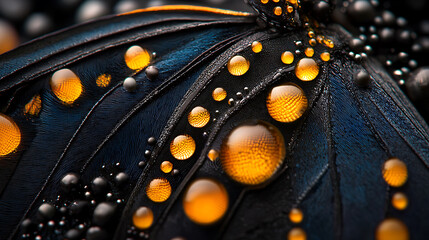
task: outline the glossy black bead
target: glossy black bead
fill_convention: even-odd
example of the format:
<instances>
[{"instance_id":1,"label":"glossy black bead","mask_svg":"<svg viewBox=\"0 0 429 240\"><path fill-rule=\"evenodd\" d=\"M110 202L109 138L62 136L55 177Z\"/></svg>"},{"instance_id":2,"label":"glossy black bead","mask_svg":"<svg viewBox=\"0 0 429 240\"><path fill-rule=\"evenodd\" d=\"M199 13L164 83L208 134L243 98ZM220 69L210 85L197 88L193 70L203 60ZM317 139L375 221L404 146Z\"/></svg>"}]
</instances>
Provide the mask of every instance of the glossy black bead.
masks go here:
<instances>
[{"instance_id":1,"label":"glossy black bead","mask_svg":"<svg viewBox=\"0 0 429 240\"><path fill-rule=\"evenodd\" d=\"M371 22L374 18L376 13L374 8L371 4L371 3L365 0L359 0L351 3L348 8L347 11L352 20L359 23L366 23Z\"/></svg>"},{"instance_id":2,"label":"glossy black bead","mask_svg":"<svg viewBox=\"0 0 429 240\"><path fill-rule=\"evenodd\" d=\"M426 102L429 98L429 67L424 67L416 70L411 74L407 81L406 86L407 91L411 99L415 101L420 101L425 100Z\"/></svg>"},{"instance_id":3,"label":"glossy black bead","mask_svg":"<svg viewBox=\"0 0 429 240\"><path fill-rule=\"evenodd\" d=\"M38 209L38 213L39 217L43 219L44 220L48 220L52 219L55 215L56 209L54 208L56 207L51 204L47 203L43 203Z\"/></svg>"},{"instance_id":4,"label":"glossy black bead","mask_svg":"<svg viewBox=\"0 0 429 240\"><path fill-rule=\"evenodd\" d=\"M103 177L98 177L93 180L91 185L92 189L93 190L95 194L102 194L106 192L109 188L109 185L107 180Z\"/></svg>"},{"instance_id":5,"label":"glossy black bead","mask_svg":"<svg viewBox=\"0 0 429 240\"><path fill-rule=\"evenodd\" d=\"M127 174L123 172L119 173L115 176L115 181L116 181L118 185L122 185L126 183L129 179L129 178L128 174Z\"/></svg>"},{"instance_id":6,"label":"glossy black bead","mask_svg":"<svg viewBox=\"0 0 429 240\"><path fill-rule=\"evenodd\" d=\"M85 201L74 201L69 207L69 213L71 216L78 217L82 217L88 215L90 209L90 205L89 202Z\"/></svg>"},{"instance_id":7,"label":"glossy black bead","mask_svg":"<svg viewBox=\"0 0 429 240\"><path fill-rule=\"evenodd\" d=\"M158 76L159 72L158 68L157 68L154 66L148 66L145 71L145 73L148 79L151 80L155 80Z\"/></svg>"},{"instance_id":8,"label":"glossy black bead","mask_svg":"<svg viewBox=\"0 0 429 240\"><path fill-rule=\"evenodd\" d=\"M109 239L109 237L108 233L104 230L97 226L93 226L95 227L92 227L87 230L86 237L87 240L105 240Z\"/></svg>"},{"instance_id":9,"label":"glossy black bead","mask_svg":"<svg viewBox=\"0 0 429 240\"><path fill-rule=\"evenodd\" d=\"M75 190L79 183L80 179L79 175L78 175L74 173L68 173L70 174L66 174L62 179L60 183L62 190L66 192L71 192L69 191Z\"/></svg>"},{"instance_id":10,"label":"glossy black bead","mask_svg":"<svg viewBox=\"0 0 429 240\"><path fill-rule=\"evenodd\" d=\"M358 71L360 72L356 73L354 78L356 83L359 87L365 88L368 87L371 79L370 80L370 75L365 71Z\"/></svg>"},{"instance_id":11,"label":"glossy black bead","mask_svg":"<svg viewBox=\"0 0 429 240\"><path fill-rule=\"evenodd\" d=\"M65 235L64 234L65 239L70 240L76 240L80 239L82 232L80 230L76 229L71 229L67 231Z\"/></svg>"},{"instance_id":12,"label":"glossy black bead","mask_svg":"<svg viewBox=\"0 0 429 240\"><path fill-rule=\"evenodd\" d=\"M99 204L98 204L94 211L93 216L93 221L96 225L103 226L107 224L112 220L115 215L116 211L116 206L111 203L103 202Z\"/></svg>"}]
</instances>

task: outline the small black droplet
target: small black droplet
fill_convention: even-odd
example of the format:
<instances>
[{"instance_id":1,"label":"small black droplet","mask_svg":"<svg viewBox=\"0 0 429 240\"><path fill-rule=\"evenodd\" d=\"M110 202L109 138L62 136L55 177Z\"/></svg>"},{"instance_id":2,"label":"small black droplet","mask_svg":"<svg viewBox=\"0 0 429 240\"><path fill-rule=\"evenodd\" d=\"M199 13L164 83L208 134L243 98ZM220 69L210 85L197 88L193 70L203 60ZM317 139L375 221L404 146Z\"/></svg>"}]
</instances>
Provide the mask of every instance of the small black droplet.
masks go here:
<instances>
[{"instance_id":1,"label":"small black droplet","mask_svg":"<svg viewBox=\"0 0 429 240\"><path fill-rule=\"evenodd\" d=\"M64 239L71 240L76 240L80 239L80 237L82 233L80 230L76 229L71 229L67 231L64 237L66 238Z\"/></svg>"},{"instance_id":2,"label":"small black droplet","mask_svg":"<svg viewBox=\"0 0 429 240\"><path fill-rule=\"evenodd\" d=\"M54 206L51 204L47 203L43 203L38 209L38 215L44 220L48 220L52 219L55 215L56 210Z\"/></svg>"},{"instance_id":3,"label":"small black droplet","mask_svg":"<svg viewBox=\"0 0 429 240\"><path fill-rule=\"evenodd\" d=\"M94 210L93 219L93 221L96 225L103 226L107 224L112 220L115 215L116 211L116 206L111 203L103 202L99 204L98 204Z\"/></svg>"},{"instance_id":4,"label":"small black droplet","mask_svg":"<svg viewBox=\"0 0 429 240\"><path fill-rule=\"evenodd\" d=\"M151 157L151 153L153 153L149 150L145 150L144 156L147 158L150 158Z\"/></svg>"},{"instance_id":5,"label":"small black droplet","mask_svg":"<svg viewBox=\"0 0 429 240\"><path fill-rule=\"evenodd\" d=\"M424 67L416 70L411 74L406 83L406 87L408 94L413 101L420 101L425 100L426 102L429 98L429 67Z\"/></svg>"},{"instance_id":6,"label":"small black droplet","mask_svg":"<svg viewBox=\"0 0 429 240\"><path fill-rule=\"evenodd\" d=\"M175 176L179 174L181 172L177 169L175 169L172 171L172 175Z\"/></svg>"},{"instance_id":7,"label":"small black droplet","mask_svg":"<svg viewBox=\"0 0 429 240\"><path fill-rule=\"evenodd\" d=\"M117 185L122 185L126 183L127 182L129 178L128 174L127 174L123 172L120 172L122 173L118 173L115 177L115 181L119 184Z\"/></svg>"},{"instance_id":8,"label":"small black droplet","mask_svg":"<svg viewBox=\"0 0 429 240\"><path fill-rule=\"evenodd\" d=\"M379 34L382 41L386 42L390 42L394 40L395 33L393 29L389 28L385 28L381 29L381 30Z\"/></svg>"},{"instance_id":9,"label":"small black droplet","mask_svg":"<svg viewBox=\"0 0 429 240\"><path fill-rule=\"evenodd\" d=\"M70 174L66 174L62 179L60 183L62 190L66 192L70 192L74 190L75 190L79 183L80 178L79 175L78 175L74 173L68 173Z\"/></svg>"},{"instance_id":10,"label":"small black droplet","mask_svg":"<svg viewBox=\"0 0 429 240\"><path fill-rule=\"evenodd\" d=\"M78 217L83 217L87 215L89 211L90 207L90 206L89 202L85 201L74 201L69 207L69 213L71 216Z\"/></svg>"},{"instance_id":11,"label":"small black droplet","mask_svg":"<svg viewBox=\"0 0 429 240\"><path fill-rule=\"evenodd\" d=\"M364 0L358 0L353 2L349 5L349 6L347 10L352 20L359 23L367 23L373 20L375 16L375 10L374 8L368 1Z\"/></svg>"},{"instance_id":12,"label":"small black droplet","mask_svg":"<svg viewBox=\"0 0 429 240\"><path fill-rule=\"evenodd\" d=\"M138 163L138 167L140 168L144 168L146 164L146 162L145 161L141 161Z\"/></svg>"},{"instance_id":13,"label":"small black droplet","mask_svg":"<svg viewBox=\"0 0 429 240\"><path fill-rule=\"evenodd\" d=\"M327 19L329 17L330 13L330 6L327 2L323 1L320 1L313 5L313 12L315 16L317 19L322 21Z\"/></svg>"},{"instance_id":14,"label":"small black droplet","mask_svg":"<svg viewBox=\"0 0 429 240\"><path fill-rule=\"evenodd\" d=\"M154 145L156 142L156 138L154 137L150 137L150 139L149 137L147 141L149 145Z\"/></svg>"},{"instance_id":15,"label":"small black droplet","mask_svg":"<svg viewBox=\"0 0 429 240\"><path fill-rule=\"evenodd\" d=\"M356 74L355 75L355 81L359 87L364 87L364 88L368 87L370 82L370 78L369 74L365 71L360 71Z\"/></svg>"},{"instance_id":16,"label":"small black droplet","mask_svg":"<svg viewBox=\"0 0 429 240\"><path fill-rule=\"evenodd\" d=\"M151 80L155 80L158 76L159 72L158 68L157 68L154 66L148 66L145 71L145 73L148 79Z\"/></svg>"},{"instance_id":17,"label":"small black droplet","mask_svg":"<svg viewBox=\"0 0 429 240\"><path fill-rule=\"evenodd\" d=\"M105 240L109 239L109 236L107 232L99 227L95 226L90 228L89 228L86 234L86 239L89 240Z\"/></svg>"},{"instance_id":18,"label":"small black droplet","mask_svg":"<svg viewBox=\"0 0 429 240\"><path fill-rule=\"evenodd\" d=\"M97 194L101 194L105 193L108 189L109 188L108 181L103 177L96 177L92 182L91 186L94 193Z\"/></svg>"},{"instance_id":19,"label":"small black droplet","mask_svg":"<svg viewBox=\"0 0 429 240\"><path fill-rule=\"evenodd\" d=\"M22 231L25 233L33 231L35 227L35 224L30 220L32 219L26 219L22 221L21 226Z\"/></svg>"},{"instance_id":20,"label":"small black droplet","mask_svg":"<svg viewBox=\"0 0 429 240\"><path fill-rule=\"evenodd\" d=\"M350 46L353 50L357 52L361 52L362 51L364 46L364 42L360 39L358 38L354 38L350 40Z\"/></svg>"},{"instance_id":21,"label":"small black droplet","mask_svg":"<svg viewBox=\"0 0 429 240\"><path fill-rule=\"evenodd\" d=\"M238 99L243 99L243 94L241 92L237 92L236 95Z\"/></svg>"}]
</instances>

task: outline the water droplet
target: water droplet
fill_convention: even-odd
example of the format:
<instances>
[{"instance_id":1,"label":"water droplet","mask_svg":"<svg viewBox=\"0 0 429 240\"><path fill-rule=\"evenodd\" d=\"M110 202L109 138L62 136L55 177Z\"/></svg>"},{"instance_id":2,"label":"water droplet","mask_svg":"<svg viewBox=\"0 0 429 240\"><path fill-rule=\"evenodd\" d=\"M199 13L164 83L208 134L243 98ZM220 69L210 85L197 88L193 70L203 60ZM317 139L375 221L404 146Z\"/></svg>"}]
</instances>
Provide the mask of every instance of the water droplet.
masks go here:
<instances>
[{"instance_id":1,"label":"water droplet","mask_svg":"<svg viewBox=\"0 0 429 240\"><path fill-rule=\"evenodd\" d=\"M292 208L289 214L289 218L291 222L296 223L298 223L302 222L303 218L303 214L301 210L297 208Z\"/></svg>"},{"instance_id":2,"label":"water droplet","mask_svg":"<svg viewBox=\"0 0 429 240\"><path fill-rule=\"evenodd\" d=\"M286 51L282 53L281 58L281 59L284 64L291 64L294 60L294 55L293 53L289 51Z\"/></svg>"},{"instance_id":3,"label":"water droplet","mask_svg":"<svg viewBox=\"0 0 429 240\"><path fill-rule=\"evenodd\" d=\"M288 234L288 240L306 240L306 234L304 230L296 227L291 229Z\"/></svg>"},{"instance_id":4,"label":"water droplet","mask_svg":"<svg viewBox=\"0 0 429 240\"><path fill-rule=\"evenodd\" d=\"M145 49L137 45L134 45L129 48L126 52L124 56L126 65L131 69L134 70L139 70L144 68L149 65L151 58L151 54Z\"/></svg>"},{"instance_id":5,"label":"water droplet","mask_svg":"<svg viewBox=\"0 0 429 240\"><path fill-rule=\"evenodd\" d=\"M400 160L396 158L392 158L387 160L384 164L383 169L383 177L386 182L391 186L395 187L399 187L403 185L406 181L408 176L408 172L405 163Z\"/></svg>"},{"instance_id":6,"label":"water droplet","mask_svg":"<svg viewBox=\"0 0 429 240\"><path fill-rule=\"evenodd\" d=\"M257 41L254 41L251 46L253 52L258 53L262 51L263 47L261 43Z\"/></svg>"},{"instance_id":7,"label":"water droplet","mask_svg":"<svg viewBox=\"0 0 429 240\"><path fill-rule=\"evenodd\" d=\"M190 184L190 185L186 191L183 201L183 207L185 212L189 219L198 224L206 225L211 224L219 220L225 213L228 207L228 203L229 201L227 192L223 185L218 182L214 180L208 179L199 179Z\"/></svg>"},{"instance_id":8,"label":"water droplet","mask_svg":"<svg viewBox=\"0 0 429 240\"><path fill-rule=\"evenodd\" d=\"M227 66L229 73L235 76L239 76L243 75L249 70L250 64L248 60L242 56L238 55L236 55L229 60Z\"/></svg>"},{"instance_id":9,"label":"water droplet","mask_svg":"<svg viewBox=\"0 0 429 240\"><path fill-rule=\"evenodd\" d=\"M291 84L285 84L273 88L270 92L267 98L267 103L266 103L268 111L271 117L276 120L282 122L292 122L296 120L302 116L306 110L308 106L308 102L306 97L302 89L295 85Z\"/></svg>"},{"instance_id":10,"label":"water droplet","mask_svg":"<svg viewBox=\"0 0 429 240\"><path fill-rule=\"evenodd\" d=\"M323 39L323 42L327 47L332 48L334 47L334 42L332 40L328 39Z\"/></svg>"},{"instance_id":11,"label":"water droplet","mask_svg":"<svg viewBox=\"0 0 429 240\"><path fill-rule=\"evenodd\" d=\"M215 101L221 101L225 99L227 95L227 93L223 88L217 87L219 88L214 89L212 93L212 96Z\"/></svg>"},{"instance_id":12,"label":"water droplet","mask_svg":"<svg viewBox=\"0 0 429 240\"><path fill-rule=\"evenodd\" d=\"M210 160L213 161L217 160L219 156L219 152L213 149L211 149L208 154L209 155L207 155Z\"/></svg>"},{"instance_id":13,"label":"water droplet","mask_svg":"<svg viewBox=\"0 0 429 240\"><path fill-rule=\"evenodd\" d=\"M296 67L295 69L295 73L298 78L303 81L311 81L313 80L318 76L319 72L319 67L315 60L311 58L303 58L298 62Z\"/></svg>"},{"instance_id":14,"label":"water droplet","mask_svg":"<svg viewBox=\"0 0 429 240\"><path fill-rule=\"evenodd\" d=\"M266 4L270 1L268 0L261 0L261 3Z\"/></svg>"},{"instance_id":15,"label":"water droplet","mask_svg":"<svg viewBox=\"0 0 429 240\"><path fill-rule=\"evenodd\" d=\"M280 16L282 13L282 8L280 6L276 6L274 9L274 14L278 16Z\"/></svg>"},{"instance_id":16,"label":"water droplet","mask_svg":"<svg viewBox=\"0 0 429 240\"><path fill-rule=\"evenodd\" d=\"M42 103L40 95L36 95L25 105L24 110L24 114L26 114L34 116L38 116L41 110L42 104Z\"/></svg>"},{"instance_id":17,"label":"water droplet","mask_svg":"<svg viewBox=\"0 0 429 240\"><path fill-rule=\"evenodd\" d=\"M292 13L294 10L295 9L291 6L287 6L287 9L288 13Z\"/></svg>"},{"instance_id":18,"label":"water droplet","mask_svg":"<svg viewBox=\"0 0 429 240\"><path fill-rule=\"evenodd\" d=\"M13 120L7 116L0 113L0 156L3 156L8 154L16 150L18 147L21 141L21 133L19 128Z\"/></svg>"},{"instance_id":19,"label":"water droplet","mask_svg":"<svg viewBox=\"0 0 429 240\"><path fill-rule=\"evenodd\" d=\"M149 199L150 199L155 202L162 202L166 201L169 197L172 191L171 186L168 180L161 178L156 178L158 179L153 179L150 183L146 188L146 193Z\"/></svg>"},{"instance_id":20,"label":"water droplet","mask_svg":"<svg viewBox=\"0 0 429 240\"><path fill-rule=\"evenodd\" d=\"M309 44L314 47L314 45L315 47L317 43L316 39L313 38L309 40Z\"/></svg>"},{"instance_id":21,"label":"water droplet","mask_svg":"<svg viewBox=\"0 0 429 240\"><path fill-rule=\"evenodd\" d=\"M312 57L314 54L314 49L312 48L306 48L304 53L305 53L307 57Z\"/></svg>"},{"instance_id":22,"label":"water droplet","mask_svg":"<svg viewBox=\"0 0 429 240\"><path fill-rule=\"evenodd\" d=\"M326 52L322 52L324 53L321 53L320 58L323 59L321 60L326 62L330 60L330 53Z\"/></svg>"},{"instance_id":23,"label":"water droplet","mask_svg":"<svg viewBox=\"0 0 429 240\"><path fill-rule=\"evenodd\" d=\"M194 154L196 146L194 139L191 136L187 135L179 135L171 142L170 147L170 151L173 157L179 160L185 160L189 158Z\"/></svg>"},{"instance_id":24,"label":"water droplet","mask_svg":"<svg viewBox=\"0 0 429 240\"><path fill-rule=\"evenodd\" d=\"M197 128L201 128L205 126L209 122L210 118L210 114L208 110L200 106L196 106L198 107L193 108L189 114L188 115L188 121L190 125Z\"/></svg>"},{"instance_id":25,"label":"water droplet","mask_svg":"<svg viewBox=\"0 0 429 240\"><path fill-rule=\"evenodd\" d=\"M409 233L406 225L398 219L390 218L391 219L386 219L382 221L380 225L378 227L376 233L376 240L408 240L409 238Z\"/></svg>"},{"instance_id":26,"label":"water droplet","mask_svg":"<svg viewBox=\"0 0 429 240\"><path fill-rule=\"evenodd\" d=\"M392 198L392 204L396 209L400 210L404 210L408 205L408 199L406 195L404 193L398 192L399 193L395 193Z\"/></svg>"},{"instance_id":27,"label":"water droplet","mask_svg":"<svg viewBox=\"0 0 429 240\"><path fill-rule=\"evenodd\" d=\"M110 84L111 80L111 78L112 78L110 74L103 74L97 77L96 82L97 86L102 87L106 87Z\"/></svg>"},{"instance_id":28,"label":"water droplet","mask_svg":"<svg viewBox=\"0 0 429 240\"><path fill-rule=\"evenodd\" d=\"M283 161L286 153L284 140L280 131L272 125L263 121L257 121L250 123L244 123L233 129L223 141L221 148L221 161L224 171L233 179L238 182L249 185L256 185L264 182L273 176Z\"/></svg>"},{"instance_id":29,"label":"water droplet","mask_svg":"<svg viewBox=\"0 0 429 240\"><path fill-rule=\"evenodd\" d=\"M315 31L308 31L308 37L310 38L314 38L316 36L314 32Z\"/></svg>"},{"instance_id":30,"label":"water droplet","mask_svg":"<svg viewBox=\"0 0 429 240\"><path fill-rule=\"evenodd\" d=\"M50 83L51 88L56 97L62 101L67 104L71 104L77 99L78 99L83 91L83 87L79 78L74 72L69 69L62 69L57 71L52 75Z\"/></svg>"},{"instance_id":31,"label":"water droplet","mask_svg":"<svg viewBox=\"0 0 429 240\"><path fill-rule=\"evenodd\" d=\"M173 168L173 164L169 161L163 161L161 164L160 169L165 173L169 173L171 172Z\"/></svg>"},{"instance_id":32,"label":"water droplet","mask_svg":"<svg viewBox=\"0 0 429 240\"><path fill-rule=\"evenodd\" d=\"M134 226L140 229L148 229L152 225L154 218L153 213L151 209L147 207L139 207L135 212L133 215L133 222Z\"/></svg>"}]
</instances>

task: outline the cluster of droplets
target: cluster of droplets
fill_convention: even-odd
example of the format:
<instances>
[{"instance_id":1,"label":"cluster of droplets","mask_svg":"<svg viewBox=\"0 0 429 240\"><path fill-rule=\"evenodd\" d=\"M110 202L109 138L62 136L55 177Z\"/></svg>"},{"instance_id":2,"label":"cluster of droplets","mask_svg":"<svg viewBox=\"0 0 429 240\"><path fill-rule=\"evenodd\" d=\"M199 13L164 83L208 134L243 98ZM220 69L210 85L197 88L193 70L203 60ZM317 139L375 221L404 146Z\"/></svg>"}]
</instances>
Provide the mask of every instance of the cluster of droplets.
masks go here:
<instances>
[{"instance_id":1,"label":"cluster of droplets","mask_svg":"<svg viewBox=\"0 0 429 240\"><path fill-rule=\"evenodd\" d=\"M391 187L395 189L404 185L408 178L408 172L406 164L398 158L390 158L384 162L382 171L382 175L386 183ZM388 240L392 239L403 240L409 240L409 234L407 226L400 220L395 218L387 218L381 222L377 228L376 235L376 240ZM393 194L391 199L391 203L394 208L401 211L406 209L408 205L408 198L403 192L398 191Z\"/></svg>"}]
</instances>

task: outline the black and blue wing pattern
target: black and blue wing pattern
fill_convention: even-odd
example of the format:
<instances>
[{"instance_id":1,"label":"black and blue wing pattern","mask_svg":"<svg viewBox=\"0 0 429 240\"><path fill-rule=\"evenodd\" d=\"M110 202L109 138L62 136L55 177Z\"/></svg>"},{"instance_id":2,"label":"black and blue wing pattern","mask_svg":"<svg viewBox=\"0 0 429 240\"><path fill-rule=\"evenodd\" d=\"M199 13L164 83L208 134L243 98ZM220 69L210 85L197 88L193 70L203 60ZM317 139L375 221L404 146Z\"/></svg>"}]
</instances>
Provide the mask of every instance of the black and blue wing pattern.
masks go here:
<instances>
[{"instance_id":1,"label":"black and blue wing pattern","mask_svg":"<svg viewBox=\"0 0 429 240\"><path fill-rule=\"evenodd\" d=\"M349 36L338 26L314 29L310 27L279 31L258 26L254 16L249 14L201 7L172 6L144 10L99 20L39 39L0 57L3 64L0 72L1 122L0 153L11 150L0 156L0 235L10 239L229 239L392 239L422 239L429 234L425 225L428 211L429 147L428 128L388 74L372 58L360 63L347 54ZM367 84L361 84L358 74L366 76Z\"/></svg>"}]
</instances>

